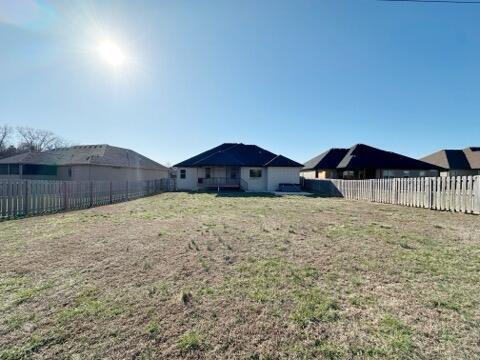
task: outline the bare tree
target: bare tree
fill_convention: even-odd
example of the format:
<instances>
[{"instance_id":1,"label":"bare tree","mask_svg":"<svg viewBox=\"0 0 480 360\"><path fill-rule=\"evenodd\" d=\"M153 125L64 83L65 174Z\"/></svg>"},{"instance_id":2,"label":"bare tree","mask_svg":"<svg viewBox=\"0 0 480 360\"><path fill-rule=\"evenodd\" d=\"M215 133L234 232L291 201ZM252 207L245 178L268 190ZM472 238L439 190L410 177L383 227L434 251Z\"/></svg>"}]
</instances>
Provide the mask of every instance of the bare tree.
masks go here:
<instances>
[{"instance_id":1,"label":"bare tree","mask_svg":"<svg viewBox=\"0 0 480 360\"><path fill-rule=\"evenodd\" d=\"M17 127L17 131L19 139L18 149L22 151L43 151L50 150L56 148L68 146L68 143L63 139L52 132L47 130L36 129L28 127Z\"/></svg>"},{"instance_id":2,"label":"bare tree","mask_svg":"<svg viewBox=\"0 0 480 360\"><path fill-rule=\"evenodd\" d=\"M10 126L6 125L0 125L0 152L4 152L9 146L9 140L13 131L13 130Z\"/></svg>"}]
</instances>

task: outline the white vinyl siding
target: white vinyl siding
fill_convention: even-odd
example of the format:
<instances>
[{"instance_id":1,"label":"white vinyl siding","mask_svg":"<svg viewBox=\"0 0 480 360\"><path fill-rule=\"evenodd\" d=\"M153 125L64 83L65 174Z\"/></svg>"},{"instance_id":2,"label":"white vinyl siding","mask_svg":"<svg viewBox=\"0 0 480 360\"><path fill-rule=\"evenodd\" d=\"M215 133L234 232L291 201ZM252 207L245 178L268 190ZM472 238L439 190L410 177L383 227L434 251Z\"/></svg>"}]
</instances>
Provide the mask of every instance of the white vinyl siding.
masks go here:
<instances>
[{"instance_id":1,"label":"white vinyl siding","mask_svg":"<svg viewBox=\"0 0 480 360\"><path fill-rule=\"evenodd\" d=\"M301 167L269 167L267 172L268 176L267 185L268 183L267 190L270 191L276 191L281 183L296 184L300 184L300 173Z\"/></svg>"},{"instance_id":2,"label":"white vinyl siding","mask_svg":"<svg viewBox=\"0 0 480 360\"><path fill-rule=\"evenodd\" d=\"M177 170L177 189L181 190L192 191L196 191L198 188L198 175L197 177L198 169L196 168L180 168L178 169ZM185 172L185 178L181 179L180 175L183 169Z\"/></svg>"},{"instance_id":3,"label":"white vinyl siding","mask_svg":"<svg viewBox=\"0 0 480 360\"><path fill-rule=\"evenodd\" d=\"M316 177L316 171L314 170L310 170L306 171L302 171L300 175L306 179L315 179Z\"/></svg>"},{"instance_id":4,"label":"white vinyl siding","mask_svg":"<svg viewBox=\"0 0 480 360\"><path fill-rule=\"evenodd\" d=\"M244 182L248 184L248 192L261 192L276 191L280 183L300 184L299 174L301 167L292 167L241 167L238 175L242 180ZM178 190L196 191L199 189L198 184L198 178L204 178L205 174L205 168L178 168L177 185ZM226 177L226 167L211 167L211 177ZM261 177L250 177L250 170L261 170ZM186 176L185 180L180 178L180 170L185 170Z\"/></svg>"},{"instance_id":5,"label":"white vinyl siding","mask_svg":"<svg viewBox=\"0 0 480 360\"><path fill-rule=\"evenodd\" d=\"M257 167L241 167L241 177L248 185L248 192L267 192L267 168ZM262 170L262 177L256 177L250 178L250 170Z\"/></svg>"}]
</instances>

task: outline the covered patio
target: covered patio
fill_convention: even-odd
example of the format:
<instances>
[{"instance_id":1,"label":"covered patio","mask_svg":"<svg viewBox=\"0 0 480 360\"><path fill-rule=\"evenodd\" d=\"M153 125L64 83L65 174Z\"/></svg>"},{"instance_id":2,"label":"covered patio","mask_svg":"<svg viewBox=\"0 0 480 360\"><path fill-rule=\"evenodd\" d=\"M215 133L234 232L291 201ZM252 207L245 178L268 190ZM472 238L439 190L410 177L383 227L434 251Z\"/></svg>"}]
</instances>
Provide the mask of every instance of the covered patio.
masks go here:
<instances>
[{"instance_id":1,"label":"covered patio","mask_svg":"<svg viewBox=\"0 0 480 360\"><path fill-rule=\"evenodd\" d=\"M223 167L202 167L198 168L198 177L197 181L198 183L198 187L202 189L218 189L222 188L237 189L247 190L247 183L241 180L240 171L240 167L227 166Z\"/></svg>"}]
</instances>

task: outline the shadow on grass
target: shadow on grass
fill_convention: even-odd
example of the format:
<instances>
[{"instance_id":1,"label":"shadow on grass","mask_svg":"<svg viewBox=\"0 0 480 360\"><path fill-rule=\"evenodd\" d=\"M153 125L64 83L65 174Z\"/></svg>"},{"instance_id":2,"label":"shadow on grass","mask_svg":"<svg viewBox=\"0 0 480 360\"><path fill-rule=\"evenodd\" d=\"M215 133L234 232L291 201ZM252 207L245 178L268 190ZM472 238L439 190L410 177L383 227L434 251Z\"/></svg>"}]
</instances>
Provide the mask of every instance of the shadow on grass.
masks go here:
<instances>
[{"instance_id":1,"label":"shadow on grass","mask_svg":"<svg viewBox=\"0 0 480 360\"><path fill-rule=\"evenodd\" d=\"M231 189L227 190L222 190L218 191L216 190L186 191L181 191L189 195L208 194L214 195L217 197L251 197L274 198L281 197L281 196L273 193L263 192L245 192L241 190L236 191Z\"/></svg>"},{"instance_id":2,"label":"shadow on grass","mask_svg":"<svg viewBox=\"0 0 480 360\"><path fill-rule=\"evenodd\" d=\"M249 192L230 190L222 190L218 191L214 190L208 191L202 190L204 191L182 191L185 193L190 195L207 194L211 194L217 197L248 197L271 198L275 198L282 197L282 194L277 193L263 192ZM303 194L302 192L301 196L313 198L343 198L342 194L322 193L313 193ZM290 195L293 193L286 193L286 195Z\"/></svg>"},{"instance_id":3,"label":"shadow on grass","mask_svg":"<svg viewBox=\"0 0 480 360\"><path fill-rule=\"evenodd\" d=\"M305 195L306 197L315 198L342 198L344 197L340 194L331 194L315 193L311 193L307 195Z\"/></svg>"},{"instance_id":4,"label":"shadow on grass","mask_svg":"<svg viewBox=\"0 0 480 360\"><path fill-rule=\"evenodd\" d=\"M276 198L281 196L273 193L259 192L243 192L237 191L239 192L229 191L222 191L217 193L216 194L217 197L251 197L272 198Z\"/></svg>"},{"instance_id":5,"label":"shadow on grass","mask_svg":"<svg viewBox=\"0 0 480 360\"><path fill-rule=\"evenodd\" d=\"M221 190L219 191L213 190L209 191L182 191L185 193L190 195L207 194L211 194L217 197L247 197L270 198L277 198L282 197L282 194L277 193L263 192L249 192L229 190ZM302 192L301 196L312 198L343 198L342 194L322 193L313 193L303 194ZM290 195L293 193L286 193L286 195Z\"/></svg>"}]
</instances>

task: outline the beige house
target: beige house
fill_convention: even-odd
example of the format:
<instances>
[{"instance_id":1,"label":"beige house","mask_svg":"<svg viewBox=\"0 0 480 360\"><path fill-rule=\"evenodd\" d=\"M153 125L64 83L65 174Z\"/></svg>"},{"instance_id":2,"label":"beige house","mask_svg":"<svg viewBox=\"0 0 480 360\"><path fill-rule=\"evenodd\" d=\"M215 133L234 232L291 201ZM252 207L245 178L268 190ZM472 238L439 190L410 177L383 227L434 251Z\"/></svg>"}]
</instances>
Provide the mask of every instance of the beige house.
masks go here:
<instances>
[{"instance_id":1,"label":"beige house","mask_svg":"<svg viewBox=\"0 0 480 360\"><path fill-rule=\"evenodd\" d=\"M168 177L168 168L146 157L131 150L107 145L82 145L42 152L30 152L0 159L0 178L7 179L58 180L71 181L127 181L160 179Z\"/></svg>"},{"instance_id":2,"label":"beige house","mask_svg":"<svg viewBox=\"0 0 480 360\"><path fill-rule=\"evenodd\" d=\"M445 169L441 172L441 176L461 176L480 175L480 147L469 147L462 150L453 149L455 150L448 149L439 151L423 158L421 160L441 167Z\"/></svg>"},{"instance_id":3,"label":"beige house","mask_svg":"<svg viewBox=\"0 0 480 360\"><path fill-rule=\"evenodd\" d=\"M175 165L177 169L177 189L192 191L215 189L234 189L252 192L273 192L289 186L296 186L300 184L299 172L303 165L281 155L277 155L255 145L250 145L231 143L225 143Z\"/></svg>"}]
</instances>

